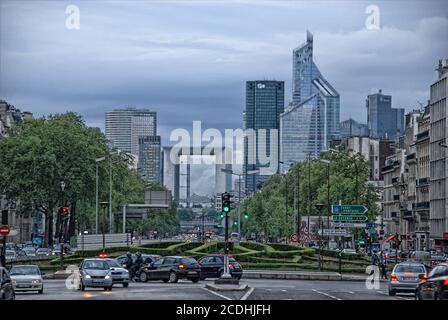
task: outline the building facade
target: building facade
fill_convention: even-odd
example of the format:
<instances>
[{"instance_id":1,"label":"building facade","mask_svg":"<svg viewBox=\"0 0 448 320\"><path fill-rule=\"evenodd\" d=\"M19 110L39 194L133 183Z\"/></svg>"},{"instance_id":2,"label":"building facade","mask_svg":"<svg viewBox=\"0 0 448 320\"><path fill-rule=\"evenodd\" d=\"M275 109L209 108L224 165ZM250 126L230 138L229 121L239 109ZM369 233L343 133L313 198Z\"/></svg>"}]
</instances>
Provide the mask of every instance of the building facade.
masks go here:
<instances>
[{"instance_id":1,"label":"building facade","mask_svg":"<svg viewBox=\"0 0 448 320\"><path fill-rule=\"evenodd\" d=\"M369 136L369 132L367 124L363 124L358 122L355 120L350 118L350 119L341 122L340 125L340 134L341 138L356 136L362 136L360 137Z\"/></svg>"},{"instance_id":2,"label":"building facade","mask_svg":"<svg viewBox=\"0 0 448 320\"><path fill-rule=\"evenodd\" d=\"M370 136L380 138L390 139L392 140L404 133L404 114L405 112L403 108L396 109L391 107L392 103L392 96L383 94L381 88L379 92L368 96L366 100L367 116L367 123Z\"/></svg>"},{"instance_id":3,"label":"building facade","mask_svg":"<svg viewBox=\"0 0 448 320\"><path fill-rule=\"evenodd\" d=\"M151 183L157 182L158 183L162 183L161 156L161 136L139 136L139 158L137 169L145 181Z\"/></svg>"},{"instance_id":4,"label":"building facade","mask_svg":"<svg viewBox=\"0 0 448 320\"><path fill-rule=\"evenodd\" d=\"M448 145L447 116L447 112L448 106L447 102L448 82L448 60L443 62L439 60L438 73L438 79L431 85L430 92L430 194L430 236L433 241L433 244L448 247L448 204L447 199L448 181L447 177L448 171L447 161L448 155L447 143Z\"/></svg>"},{"instance_id":5,"label":"building facade","mask_svg":"<svg viewBox=\"0 0 448 320\"><path fill-rule=\"evenodd\" d=\"M272 175L278 173L279 157L279 131L280 115L284 110L284 81L261 80L259 81L246 81L246 106L243 115L243 127L246 133L244 140L244 163L243 170L246 187L250 193L254 192L259 189L264 182ZM259 170L257 174L247 174L247 171Z\"/></svg>"},{"instance_id":6,"label":"building facade","mask_svg":"<svg viewBox=\"0 0 448 320\"><path fill-rule=\"evenodd\" d=\"M322 75L313 60L313 37L311 33L307 31L307 41L302 45L293 50L293 73L292 102L281 117L281 135L281 158L283 162L294 161L304 161L309 155L313 158L319 157L320 152L328 149L332 140L340 137L340 99L339 94Z\"/></svg>"}]
</instances>

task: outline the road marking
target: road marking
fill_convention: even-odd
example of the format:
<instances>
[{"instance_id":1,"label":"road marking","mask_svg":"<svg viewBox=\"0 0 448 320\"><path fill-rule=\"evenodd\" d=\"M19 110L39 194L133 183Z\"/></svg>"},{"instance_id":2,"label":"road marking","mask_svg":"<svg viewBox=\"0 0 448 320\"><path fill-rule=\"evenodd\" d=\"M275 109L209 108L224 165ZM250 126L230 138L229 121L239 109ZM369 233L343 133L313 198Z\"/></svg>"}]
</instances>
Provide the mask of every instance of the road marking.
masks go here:
<instances>
[{"instance_id":1,"label":"road marking","mask_svg":"<svg viewBox=\"0 0 448 320\"><path fill-rule=\"evenodd\" d=\"M377 291L377 293L384 295L388 295L388 294L382 291Z\"/></svg>"},{"instance_id":2,"label":"road marking","mask_svg":"<svg viewBox=\"0 0 448 320\"><path fill-rule=\"evenodd\" d=\"M216 292L210 290L206 288L201 288L204 289L206 291L215 295L226 300L232 300L232 299L226 296L220 294Z\"/></svg>"},{"instance_id":3,"label":"road marking","mask_svg":"<svg viewBox=\"0 0 448 320\"><path fill-rule=\"evenodd\" d=\"M356 293L352 291L348 291L348 293L353 294L354 294Z\"/></svg>"},{"instance_id":4,"label":"road marking","mask_svg":"<svg viewBox=\"0 0 448 320\"><path fill-rule=\"evenodd\" d=\"M251 287L240 300L245 300L251 295L254 290L253 286L252 289Z\"/></svg>"},{"instance_id":5,"label":"road marking","mask_svg":"<svg viewBox=\"0 0 448 320\"><path fill-rule=\"evenodd\" d=\"M324 292L319 291L315 289L312 289L312 291L313 291L320 294L324 295L332 299L339 300L343 300L341 299L331 295Z\"/></svg>"}]
</instances>

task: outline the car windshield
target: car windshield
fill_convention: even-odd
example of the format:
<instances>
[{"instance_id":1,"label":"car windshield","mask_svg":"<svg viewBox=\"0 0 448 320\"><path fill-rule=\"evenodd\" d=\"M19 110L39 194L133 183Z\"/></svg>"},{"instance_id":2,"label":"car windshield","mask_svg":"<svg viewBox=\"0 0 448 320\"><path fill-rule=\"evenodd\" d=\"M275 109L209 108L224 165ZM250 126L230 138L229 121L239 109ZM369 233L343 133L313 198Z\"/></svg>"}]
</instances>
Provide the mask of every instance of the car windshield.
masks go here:
<instances>
[{"instance_id":1,"label":"car windshield","mask_svg":"<svg viewBox=\"0 0 448 320\"><path fill-rule=\"evenodd\" d=\"M119 268L121 268L121 265L115 260L108 260L107 263L108 263L110 267Z\"/></svg>"},{"instance_id":2,"label":"car windshield","mask_svg":"<svg viewBox=\"0 0 448 320\"><path fill-rule=\"evenodd\" d=\"M85 269L97 269L104 270L109 269L109 267L108 263L104 261L94 260L89 260L84 262L83 267Z\"/></svg>"},{"instance_id":3,"label":"car windshield","mask_svg":"<svg viewBox=\"0 0 448 320\"><path fill-rule=\"evenodd\" d=\"M180 260L183 262L181 263L188 264L193 264L198 262L193 258L184 258Z\"/></svg>"},{"instance_id":4,"label":"car windshield","mask_svg":"<svg viewBox=\"0 0 448 320\"><path fill-rule=\"evenodd\" d=\"M11 269L10 274L11 275L40 275L40 272L38 268L34 266L15 266Z\"/></svg>"},{"instance_id":5,"label":"car windshield","mask_svg":"<svg viewBox=\"0 0 448 320\"><path fill-rule=\"evenodd\" d=\"M425 273L425 269L423 266L417 265L398 265L395 270L395 272L399 272L402 273L406 272L413 273Z\"/></svg>"}]
</instances>

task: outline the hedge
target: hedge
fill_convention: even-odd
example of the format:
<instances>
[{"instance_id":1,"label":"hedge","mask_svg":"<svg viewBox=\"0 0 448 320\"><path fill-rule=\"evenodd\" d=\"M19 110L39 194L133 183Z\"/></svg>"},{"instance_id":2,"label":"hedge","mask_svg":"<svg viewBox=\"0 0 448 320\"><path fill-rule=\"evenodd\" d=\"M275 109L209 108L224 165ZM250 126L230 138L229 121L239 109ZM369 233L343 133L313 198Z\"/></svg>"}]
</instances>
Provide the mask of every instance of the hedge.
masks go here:
<instances>
[{"instance_id":1,"label":"hedge","mask_svg":"<svg viewBox=\"0 0 448 320\"><path fill-rule=\"evenodd\" d=\"M352 254L346 253L342 253L342 259L349 260L363 260L368 261L368 260L364 254L360 253ZM339 251L326 249L325 248L321 248L321 251L322 255L327 256L338 258L339 256ZM316 249L316 253L318 250L319 249Z\"/></svg>"}]
</instances>

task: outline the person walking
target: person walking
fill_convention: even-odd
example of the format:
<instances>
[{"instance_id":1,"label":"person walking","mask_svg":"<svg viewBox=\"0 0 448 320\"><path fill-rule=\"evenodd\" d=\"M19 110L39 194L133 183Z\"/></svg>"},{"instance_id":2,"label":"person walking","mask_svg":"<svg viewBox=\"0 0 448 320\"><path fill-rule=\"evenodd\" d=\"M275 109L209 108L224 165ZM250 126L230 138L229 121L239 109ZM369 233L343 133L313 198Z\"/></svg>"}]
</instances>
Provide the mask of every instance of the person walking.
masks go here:
<instances>
[{"instance_id":1,"label":"person walking","mask_svg":"<svg viewBox=\"0 0 448 320\"><path fill-rule=\"evenodd\" d=\"M385 255L382 251L381 254L380 258L381 276L381 280L383 277L387 280L388 279L387 274L387 260Z\"/></svg>"}]
</instances>

